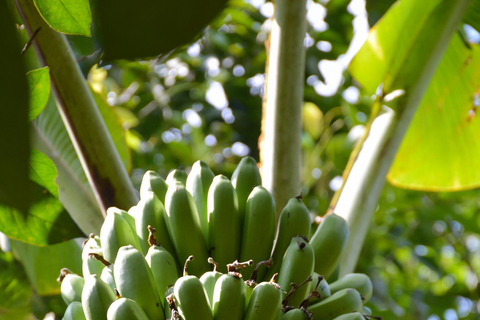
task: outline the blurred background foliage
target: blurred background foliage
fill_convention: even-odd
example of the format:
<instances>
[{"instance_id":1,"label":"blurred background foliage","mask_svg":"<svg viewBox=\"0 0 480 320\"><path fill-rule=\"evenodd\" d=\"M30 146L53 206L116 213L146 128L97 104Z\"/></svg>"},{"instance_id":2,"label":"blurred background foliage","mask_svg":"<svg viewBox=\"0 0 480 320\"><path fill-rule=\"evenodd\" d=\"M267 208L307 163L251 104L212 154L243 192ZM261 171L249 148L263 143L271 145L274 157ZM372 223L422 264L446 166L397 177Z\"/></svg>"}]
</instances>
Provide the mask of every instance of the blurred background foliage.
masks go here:
<instances>
[{"instance_id":1,"label":"blurred background foliage","mask_svg":"<svg viewBox=\"0 0 480 320\"><path fill-rule=\"evenodd\" d=\"M263 0L232 0L228 8L203 33L197 41L166 56L146 61L118 61L114 64L96 65L99 54L96 44L87 38L76 36L69 37L82 69L93 90L105 99L116 112L125 130L125 138L131 152L131 177L137 190L145 170L155 170L165 177L171 169L181 167L188 171L197 158L205 161L215 173L230 176L242 156L250 155L257 159L265 78L266 47L273 5ZM451 193L426 193L400 189L387 185L382 195L361 255L357 271L366 273L374 280L374 296L368 306L374 315L389 319L478 319L480 255L479 220L480 193L476 190ZM308 5L307 60L302 144L303 150L303 197L313 216L323 215L335 190L341 185L341 176L355 141L362 135L372 100L357 87L346 70L356 28L361 28L363 20L371 26L383 15L393 1L368 0L366 5L360 0L310 1ZM0 319L40 319L53 310L59 319L65 307L59 296L41 296L26 279L26 274L10 252L0 252Z\"/></svg>"}]
</instances>

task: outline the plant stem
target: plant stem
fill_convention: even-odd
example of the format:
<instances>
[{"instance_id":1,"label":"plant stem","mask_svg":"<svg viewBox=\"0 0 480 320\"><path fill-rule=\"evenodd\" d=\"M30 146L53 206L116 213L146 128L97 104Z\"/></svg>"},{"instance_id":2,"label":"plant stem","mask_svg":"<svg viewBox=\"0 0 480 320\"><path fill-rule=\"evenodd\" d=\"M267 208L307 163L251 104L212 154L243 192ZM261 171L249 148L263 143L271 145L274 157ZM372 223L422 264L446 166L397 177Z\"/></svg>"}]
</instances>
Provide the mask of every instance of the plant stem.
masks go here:
<instances>
[{"instance_id":1,"label":"plant stem","mask_svg":"<svg viewBox=\"0 0 480 320\"><path fill-rule=\"evenodd\" d=\"M301 113L303 101L305 58L304 40L306 31L306 0L275 0L275 14L273 18L267 67L267 77L264 108L264 113L262 121L262 135L264 139L261 144L262 178L264 186L273 194L276 205L277 222L280 211L291 198L297 196L300 192L301 152Z\"/></svg>"},{"instance_id":2,"label":"plant stem","mask_svg":"<svg viewBox=\"0 0 480 320\"><path fill-rule=\"evenodd\" d=\"M40 61L45 65L49 66L52 85L61 115L97 200L105 216L107 207L116 206L127 210L139 200L135 191L96 105L65 36L50 28L39 14L32 0L17 0L17 7L30 35L36 30L40 29L34 41L35 48Z\"/></svg>"},{"instance_id":3,"label":"plant stem","mask_svg":"<svg viewBox=\"0 0 480 320\"><path fill-rule=\"evenodd\" d=\"M358 156L353 157L348 161L356 161L349 166L350 170L345 176L347 177L337 202L332 205L333 211L346 219L350 228L350 237L342 259L340 276L353 272L356 266L361 249L374 212L378 204L378 200L384 185L386 175L415 112L454 33L457 29L470 1L466 0L459 0L454 3L444 24L438 31L438 35L434 44L429 47L430 53L418 71L418 75L416 79L399 99L396 110L381 115L375 120L367 133L368 137L362 146Z\"/></svg>"}]
</instances>

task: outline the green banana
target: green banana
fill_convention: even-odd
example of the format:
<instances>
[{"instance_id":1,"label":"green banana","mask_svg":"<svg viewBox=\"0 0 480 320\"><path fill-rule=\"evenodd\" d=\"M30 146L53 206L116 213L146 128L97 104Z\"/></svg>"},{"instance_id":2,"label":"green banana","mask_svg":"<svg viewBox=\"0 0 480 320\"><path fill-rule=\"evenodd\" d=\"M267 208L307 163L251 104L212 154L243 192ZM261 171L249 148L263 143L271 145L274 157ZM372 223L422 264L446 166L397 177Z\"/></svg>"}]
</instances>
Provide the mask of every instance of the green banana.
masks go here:
<instances>
[{"instance_id":1,"label":"green banana","mask_svg":"<svg viewBox=\"0 0 480 320\"><path fill-rule=\"evenodd\" d=\"M166 221L165 207L153 191L145 191L141 199L136 206L135 211L136 229L136 233L138 236L140 244L144 253L148 252L150 245L148 242L149 236L149 232L148 227L149 225L156 230L155 235L158 244L162 246L173 255L175 255L174 246L168 232Z\"/></svg>"},{"instance_id":2,"label":"green banana","mask_svg":"<svg viewBox=\"0 0 480 320\"><path fill-rule=\"evenodd\" d=\"M272 248L275 229L275 204L272 196L263 186L256 186L253 190L247 200L246 207L245 221L242 238L240 256L240 261L245 261L251 259L256 263L269 259ZM258 272L258 278L262 279L265 270L263 269ZM246 274L246 270L242 272L242 274Z\"/></svg>"},{"instance_id":3,"label":"green banana","mask_svg":"<svg viewBox=\"0 0 480 320\"><path fill-rule=\"evenodd\" d=\"M132 229L131 225L125 218L125 214L122 214L120 209L114 208L109 208L107 211L107 215L100 231L100 236L104 258L108 261L113 264L115 261L119 248L128 245L132 245L141 251L139 240L134 229Z\"/></svg>"},{"instance_id":4,"label":"green banana","mask_svg":"<svg viewBox=\"0 0 480 320\"><path fill-rule=\"evenodd\" d=\"M238 210L240 216L241 226L240 224L241 232L243 229L246 206L246 202L250 194L255 187L261 185L261 178L260 173L255 160L251 157L247 156L242 159L236 168L232 175L231 180L232 184L236 191Z\"/></svg>"},{"instance_id":5,"label":"green banana","mask_svg":"<svg viewBox=\"0 0 480 320\"><path fill-rule=\"evenodd\" d=\"M61 282L61 295L63 299L67 305L75 301L81 301L82 292L85 282L84 278L71 272L69 269L63 268L57 281Z\"/></svg>"},{"instance_id":6,"label":"green banana","mask_svg":"<svg viewBox=\"0 0 480 320\"><path fill-rule=\"evenodd\" d=\"M207 201L208 197L209 189L214 177L213 173L205 162L199 160L194 163L188 176L186 182L186 188L190 193L192 195L195 202L202 232L205 240L208 245L208 230L209 226L208 219L208 210Z\"/></svg>"},{"instance_id":7,"label":"green banana","mask_svg":"<svg viewBox=\"0 0 480 320\"><path fill-rule=\"evenodd\" d=\"M193 256L189 256L186 260L184 270L184 275L175 282L174 289L174 296L177 308L183 320L213 320L213 318L210 304L204 288L201 281L195 276L187 275L186 267L188 262L193 261Z\"/></svg>"},{"instance_id":8,"label":"green banana","mask_svg":"<svg viewBox=\"0 0 480 320\"><path fill-rule=\"evenodd\" d=\"M262 261L258 262L249 279L245 281L246 291L245 305L245 309L247 309L253 290L256 287L257 283L258 274L260 267L266 267L270 268L272 264L272 259L268 259L270 260ZM278 275L276 273L275 277Z\"/></svg>"},{"instance_id":9,"label":"green banana","mask_svg":"<svg viewBox=\"0 0 480 320\"><path fill-rule=\"evenodd\" d=\"M162 202L163 204L165 200L166 191L167 193L168 186L164 179L156 172L149 170L144 174L140 188L140 198L142 199L147 192L153 191Z\"/></svg>"},{"instance_id":10,"label":"green banana","mask_svg":"<svg viewBox=\"0 0 480 320\"><path fill-rule=\"evenodd\" d=\"M327 297L331 296L332 292L331 291L328 283L327 280L319 275L318 273L314 272L313 274L313 278L312 285L316 284L320 276L322 279L316 289L320 294L320 298L323 299ZM313 301L313 300L314 299L310 300Z\"/></svg>"},{"instance_id":11,"label":"green banana","mask_svg":"<svg viewBox=\"0 0 480 320\"><path fill-rule=\"evenodd\" d=\"M333 213L323 218L323 220L310 240L310 243L315 253L315 272L323 276L327 279L335 270L343 252L349 237L349 230L346 221L341 217Z\"/></svg>"},{"instance_id":12,"label":"green banana","mask_svg":"<svg viewBox=\"0 0 480 320\"><path fill-rule=\"evenodd\" d=\"M352 273L346 275L338 280L330 284L329 286L332 294L346 288L352 288L357 290L361 294L363 298L365 303L369 301L372 295L373 291L373 287L372 283L370 279L366 274L356 273Z\"/></svg>"},{"instance_id":13,"label":"green banana","mask_svg":"<svg viewBox=\"0 0 480 320\"><path fill-rule=\"evenodd\" d=\"M292 238L297 236L310 237L311 219L309 211L303 202L301 196L290 199L280 214L275 241L275 245L271 255L274 264L269 268L265 277L267 279L272 277L275 273L279 272L283 257Z\"/></svg>"},{"instance_id":14,"label":"green banana","mask_svg":"<svg viewBox=\"0 0 480 320\"><path fill-rule=\"evenodd\" d=\"M292 309L283 314L283 315L281 318L281 320L307 320L311 319L308 317L308 315L304 309Z\"/></svg>"},{"instance_id":15,"label":"green banana","mask_svg":"<svg viewBox=\"0 0 480 320\"><path fill-rule=\"evenodd\" d=\"M149 319L143 310L138 304L137 302L131 299L122 297L111 304L108 310L107 315L107 320L149 320Z\"/></svg>"},{"instance_id":16,"label":"green banana","mask_svg":"<svg viewBox=\"0 0 480 320\"><path fill-rule=\"evenodd\" d=\"M179 276L178 271L177 265L173 257L166 249L161 246L154 245L149 248L145 259L150 267L154 278L160 299L165 309L169 307L164 305L165 298L165 294L169 286L174 285Z\"/></svg>"},{"instance_id":17,"label":"green banana","mask_svg":"<svg viewBox=\"0 0 480 320\"><path fill-rule=\"evenodd\" d=\"M167 192L165 205L167 217L167 227L175 248L175 251L178 261L185 261L191 254L196 258L190 266L191 274L200 275L209 269L207 261L208 256L206 244L201 231L195 204L193 198L182 184L177 183L174 185L170 185Z\"/></svg>"},{"instance_id":18,"label":"green banana","mask_svg":"<svg viewBox=\"0 0 480 320\"><path fill-rule=\"evenodd\" d=\"M115 207L111 207L107 209L107 215L109 211L110 212L115 212L121 215L128 223L134 235L135 233L136 235L136 219L134 214L137 212L135 211L137 206L133 206L131 209L131 213L121 209ZM138 244L133 245L135 246L140 250L141 248L139 240L137 237L134 237Z\"/></svg>"},{"instance_id":19,"label":"green banana","mask_svg":"<svg viewBox=\"0 0 480 320\"><path fill-rule=\"evenodd\" d=\"M82 293L82 305L85 316L87 320L103 320L107 318L107 311L109 307L116 299L114 292L111 289L105 282L101 280L99 275L95 274L85 277L85 284Z\"/></svg>"},{"instance_id":20,"label":"green banana","mask_svg":"<svg viewBox=\"0 0 480 320\"><path fill-rule=\"evenodd\" d=\"M97 259L96 259L90 254L94 253L96 254L103 255L102 249L100 245L100 238L92 233L88 239L84 242L82 252L82 273L84 277L93 274L101 274L104 267L103 263Z\"/></svg>"},{"instance_id":21,"label":"green banana","mask_svg":"<svg viewBox=\"0 0 480 320\"><path fill-rule=\"evenodd\" d=\"M164 319L164 315L162 307L163 297L160 299L156 286L154 277L150 268L141 252L129 244L128 246L120 247L114 267L114 276L118 291L121 296L135 300L144 311L150 319Z\"/></svg>"},{"instance_id":22,"label":"green banana","mask_svg":"<svg viewBox=\"0 0 480 320\"><path fill-rule=\"evenodd\" d=\"M245 299L246 289L240 273L234 272L230 272L221 276L215 284L212 309L213 311L213 318L216 320L242 320L243 318L245 306Z\"/></svg>"},{"instance_id":23,"label":"green banana","mask_svg":"<svg viewBox=\"0 0 480 320\"><path fill-rule=\"evenodd\" d=\"M241 238L240 227L240 218L236 206L236 200L235 191L229 180L224 175L219 175L214 178L208 193L208 210L209 232L209 247L211 251L211 255L220 267L220 272L227 272L226 265L238 259Z\"/></svg>"},{"instance_id":24,"label":"green banana","mask_svg":"<svg viewBox=\"0 0 480 320\"><path fill-rule=\"evenodd\" d=\"M333 319L334 320L365 320L366 318L359 312L352 312L354 313L350 313L344 314Z\"/></svg>"},{"instance_id":25,"label":"green banana","mask_svg":"<svg viewBox=\"0 0 480 320\"><path fill-rule=\"evenodd\" d=\"M288 304L290 306L299 307L300 303L305 299L310 291L310 285L304 285L298 286L303 282L310 276L313 274L315 258L313 250L310 244L301 237L297 236L298 237L292 238L283 258L277 282L285 292L290 292L292 289L291 283L295 283L298 287L289 295Z\"/></svg>"},{"instance_id":26,"label":"green banana","mask_svg":"<svg viewBox=\"0 0 480 320\"><path fill-rule=\"evenodd\" d=\"M63 317L62 320L86 320L86 318L83 310L82 303L78 301L73 301L68 305Z\"/></svg>"},{"instance_id":27,"label":"green banana","mask_svg":"<svg viewBox=\"0 0 480 320\"><path fill-rule=\"evenodd\" d=\"M100 278L111 287L112 290L114 291L116 287L116 285L113 272L113 265L109 265L111 266L105 266L103 270L102 271Z\"/></svg>"},{"instance_id":28,"label":"green banana","mask_svg":"<svg viewBox=\"0 0 480 320\"><path fill-rule=\"evenodd\" d=\"M308 311L312 313L314 320L330 320L334 318L344 314L362 310L363 304L360 293L354 289L344 289L335 293L321 301L317 303L313 304L308 307Z\"/></svg>"},{"instance_id":29,"label":"green banana","mask_svg":"<svg viewBox=\"0 0 480 320\"><path fill-rule=\"evenodd\" d=\"M245 315L244 320L276 320L279 316L281 305L282 296L281 289L276 283L270 282L262 282L255 287L252 293Z\"/></svg>"},{"instance_id":30,"label":"green banana","mask_svg":"<svg viewBox=\"0 0 480 320\"><path fill-rule=\"evenodd\" d=\"M245 288L246 292L245 295L245 310L247 310L248 306L249 303L254 289L257 285L258 284L254 281L247 280L246 282L245 280Z\"/></svg>"},{"instance_id":31,"label":"green banana","mask_svg":"<svg viewBox=\"0 0 480 320\"><path fill-rule=\"evenodd\" d=\"M180 169L175 169L171 171L170 172L165 180L168 186L174 186L178 180L184 187L186 185L187 175L185 171Z\"/></svg>"},{"instance_id":32,"label":"green banana","mask_svg":"<svg viewBox=\"0 0 480 320\"><path fill-rule=\"evenodd\" d=\"M214 289L217 281L222 275L223 274L217 271L218 264L211 258L209 258L208 261L210 264L214 264L214 268L213 271L209 271L204 273L200 278L200 280L206 292L209 303L212 307L213 301Z\"/></svg>"}]
</instances>

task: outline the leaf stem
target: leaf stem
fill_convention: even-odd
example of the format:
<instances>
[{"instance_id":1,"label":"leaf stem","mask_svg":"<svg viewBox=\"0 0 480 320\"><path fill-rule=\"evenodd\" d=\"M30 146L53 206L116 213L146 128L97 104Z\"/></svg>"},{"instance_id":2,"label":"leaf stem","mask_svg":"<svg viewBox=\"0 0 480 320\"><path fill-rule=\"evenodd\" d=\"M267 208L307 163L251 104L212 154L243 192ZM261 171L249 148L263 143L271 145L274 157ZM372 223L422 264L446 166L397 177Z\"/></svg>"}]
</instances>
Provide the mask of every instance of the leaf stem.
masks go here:
<instances>
[{"instance_id":1,"label":"leaf stem","mask_svg":"<svg viewBox=\"0 0 480 320\"><path fill-rule=\"evenodd\" d=\"M40 61L45 65L49 66L53 89L61 115L97 200L105 216L106 209L112 206L128 209L138 201L138 197L135 191L124 166L109 134L71 49L65 36L49 27L39 14L32 0L16 0L17 7L30 35L32 35L32 31L41 28L33 42Z\"/></svg>"}]
</instances>

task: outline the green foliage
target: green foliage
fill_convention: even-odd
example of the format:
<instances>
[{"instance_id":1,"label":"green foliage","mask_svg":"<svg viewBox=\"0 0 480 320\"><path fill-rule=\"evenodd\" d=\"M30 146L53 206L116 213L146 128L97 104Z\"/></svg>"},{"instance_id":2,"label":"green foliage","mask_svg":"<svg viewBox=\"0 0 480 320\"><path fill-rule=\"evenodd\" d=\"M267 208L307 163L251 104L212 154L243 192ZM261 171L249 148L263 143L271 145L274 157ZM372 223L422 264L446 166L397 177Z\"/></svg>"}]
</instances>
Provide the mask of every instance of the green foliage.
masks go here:
<instances>
[{"instance_id":1,"label":"green foliage","mask_svg":"<svg viewBox=\"0 0 480 320\"><path fill-rule=\"evenodd\" d=\"M467 47L457 34L452 40L439 66L405 137L389 173L388 177L391 183L402 187L433 191L453 191L478 187L480 183L480 174L475 170L465 169L478 167L480 145L476 137L480 134L479 120L476 114L476 110L479 103L478 79L480 75L480 48L475 43Z\"/></svg>"},{"instance_id":2,"label":"green foliage","mask_svg":"<svg viewBox=\"0 0 480 320\"><path fill-rule=\"evenodd\" d=\"M174 49L191 41L225 6L227 0L193 0L165 1L157 0L145 2L140 5L134 0L105 0L94 2L96 11L95 12L99 29L99 39L105 52L104 60L109 61L116 59L132 59L150 57L165 54Z\"/></svg>"},{"instance_id":3,"label":"green foliage","mask_svg":"<svg viewBox=\"0 0 480 320\"><path fill-rule=\"evenodd\" d=\"M404 190L393 187L387 187L384 192L363 249L358 271L369 273L374 283L374 303L370 305L374 314L393 319L426 319L430 316L437 315L432 319L446 319L445 312L456 314L460 319L478 319L478 311L475 305L478 298L477 284L480 252L478 247L480 226L476 215L479 195L478 190L455 193L426 193Z\"/></svg>"},{"instance_id":4,"label":"green foliage","mask_svg":"<svg viewBox=\"0 0 480 320\"><path fill-rule=\"evenodd\" d=\"M15 260L11 253L0 252L0 286L3 290L0 290L0 319L25 319L27 315L32 311L30 306L32 293L24 272L19 262Z\"/></svg>"},{"instance_id":5,"label":"green foliage","mask_svg":"<svg viewBox=\"0 0 480 320\"><path fill-rule=\"evenodd\" d=\"M58 31L63 33L90 36L91 32L90 28L92 20L89 2L88 0L34 0L36 7L49 26Z\"/></svg>"},{"instance_id":6,"label":"green foliage","mask_svg":"<svg viewBox=\"0 0 480 320\"><path fill-rule=\"evenodd\" d=\"M470 4L470 6L464 18L464 22L470 25L478 31L480 31L480 1L478 0L472 0Z\"/></svg>"},{"instance_id":7,"label":"green foliage","mask_svg":"<svg viewBox=\"0 0 480 320\"><path fill-rule=\"evenodd\" d=\"M2 73L0 80L0 94L2 98L2 103L0 111L0 148L1 152L0 169L0 203L13 207L24 212L28 210L31 200L29 191L26 187L28 179L28 171L29 145L28 110L29 106L28 85L22 59L20 55L21 47L17 37L13 17L10 13L9 4L3 0L0 4L0 25L2 45L0 49L0 69Z\"/></svg>"},{"instance_id":8,"label":"green foliage","mask_svg":"<svg viewBox=\"0 0 480 320\"><path fill-rule=\"evenodd\" d=\"M78 242L73 240L58 244L41 247L17 241L11 241L12 250L18 258L23 264L25 271L30 282L38 295L43 296L54 295L60 293L60 285L56 280L58 277L61 268L68 268L73 272L80 275L82 274L81 247Z\"/></svg>"},{"instance_id":9,"label":"green foliage","mask_svg":"<svg viewBox=\"0 0 480 320\"><path fill-rule=\"evenodd\" d=\"M424 96L389 174L389 181L402 187L425 190L458 190L475 187L480 183L480 177L463 169L475 166L476 137L478 133L475 116L477 91L478 48L476 44L466 45L457 34L450 44ZM426 4L415 1L403 1L395 4L388 12L371 30L366 43L353 60L350 69L356 80L360 82L367 92L374 93L380 85L384 96L396 90L403 90L403 96L389 104L400 113L413 92L419 70L426 64L441 32L440 31L445 22L445 15L451 10L449 1L431 1Z\"/></svg>"},{"instance_id":10,"label":"green foliage","mask_svg":"<svg viewBox=\"0 0 480 320\"><path fill-rule=\"evenodd\" d=\"M410 0L395 3L388 12L370 31L367 41L350 64L349 69L354 77L368 93L373 94L382 83L382 93L387 94L399 89L407 90L415 84L419 69L427 62L441 34L439 30L444 26L445 19L454 2L437 0L426 2L426 3Z\"/></svg>"},{"instance_id":11,"label":"green foliage","mask_svg":"<svg viewBox=\"0 0 480 320\"><path fill-rule=\"evenodd\" d=\"M44 245L61 242L76 237L84 235L72 220L61 204L58 199L58 187L55 183L56 171L55 166L49 158L37 151L33 151L30 160L30 178L32 182L30 184L33 195L33 202L27 214L8 206L4 204L0 204L0 229L7 235L12 238L39 245Z\"/></svg>"},{"instance_id":12,"label":"green foliage","mask_svg":"<svg viewBox=\"0 0 480 320\"><path fill-rule=\"evenodd\" d=\"M78 157L71 142L70 138L62 121L56 105L51 97L44 110L32 123L35 134L33 136L33 146L49 157L53 162L58 173L55 183L59 186L58 191L60 201L69 214L79 227L86 234L93 232L99 232L100 226L103 221L103 215L92 192ZM85 220L85 212L90 212L90 217Z\"/></svg>"},{"instance_id":13,"label":"green foliage","mask_svg":"<svg viewBox=\"0 0 480 320\"><path fill-rule=\"evenodd\" d=\"M42 111L46 105L50 94L50 82L49 71L48 67L44 67L44 68L33 70L27 73L27 77L29 88L30 105L29 114L29 121L31 121L37 117Z\"/></svg>"}]
</instances>

